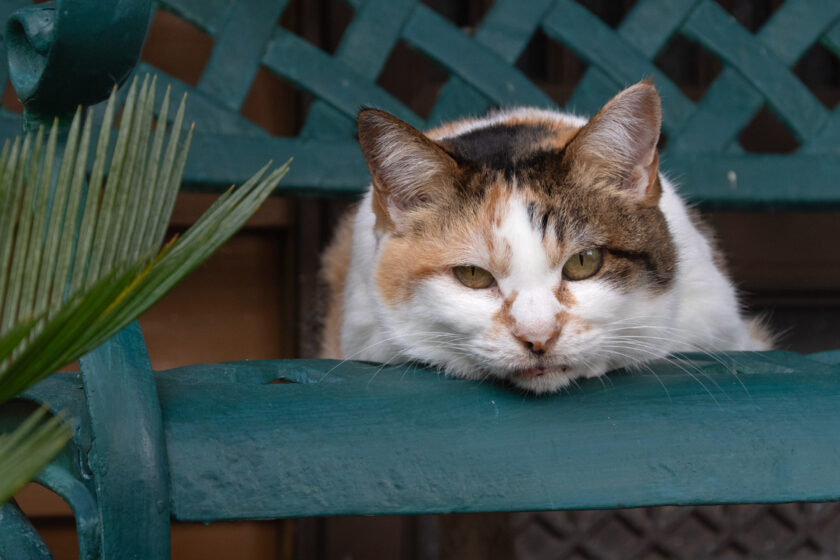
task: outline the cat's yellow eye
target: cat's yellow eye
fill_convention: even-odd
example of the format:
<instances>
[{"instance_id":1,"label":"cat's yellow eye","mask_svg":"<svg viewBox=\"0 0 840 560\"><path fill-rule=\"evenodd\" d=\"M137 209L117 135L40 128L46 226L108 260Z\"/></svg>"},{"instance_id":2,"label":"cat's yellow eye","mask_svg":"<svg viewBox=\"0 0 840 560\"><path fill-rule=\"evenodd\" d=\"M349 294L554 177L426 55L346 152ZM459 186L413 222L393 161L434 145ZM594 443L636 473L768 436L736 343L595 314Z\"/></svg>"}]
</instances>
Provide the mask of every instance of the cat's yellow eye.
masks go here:
<instances>
[{"instance_id":1,"label":"cat's yellow eye","mask_svg":"<svg viewBox=\"0 0 840 560\"><path fill-rule=\"evenodd\" d=\"M563 273L566 278L570 280L582 280L590 277L594 275L601 269L603 262L603 255L601 249L593 248L575 254L566 261L563 268Z\"/></svg>"},{"instance_id":2,"label":"cat's yellow eye","mask_svg":"<svg viewBox=\"0 0 840 560\"><path fill-rule=\"evenodd\" d=\"M467 266L457 266L453 268L453 272L457 279L464 285L473 289L483 289L488 288L494 284L495 280L492 274L486 270L476 266L469 265Z\"/></svg>"}]
</instances>

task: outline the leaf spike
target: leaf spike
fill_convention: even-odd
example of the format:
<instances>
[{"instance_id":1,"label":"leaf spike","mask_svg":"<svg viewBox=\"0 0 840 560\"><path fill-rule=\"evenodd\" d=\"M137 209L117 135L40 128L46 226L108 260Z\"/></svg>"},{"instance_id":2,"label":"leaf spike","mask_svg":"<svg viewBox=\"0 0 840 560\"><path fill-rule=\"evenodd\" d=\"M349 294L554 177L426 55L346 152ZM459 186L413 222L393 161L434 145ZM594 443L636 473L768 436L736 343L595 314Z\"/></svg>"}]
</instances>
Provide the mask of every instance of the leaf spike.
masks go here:
<instances>
[{"instance_id":1,"label":"leaf spike","mask_svg":"<svg viewBox=\"0 0 840 560\"><path fill-rule=\"evenodd\" d=\"M77 110L71 123L59 169L50 210L49 224L40 267L41 271L35 295L36 313L49 309L51 314L59 308L61 301L50 300L51 294L57 293L52 289L55 281L55 273L57 269L58 251L60 244L60 237L66 216L72 166L76 157L80 129L81 111Z\"/></svg>"},{"instance_id":2,"label":"leaf spike","mask_svg":"<svg viewBox=\"0 0 840 560\"><path fill-rule=\"evenodd\" d=\"M70 161L72 168L70 172L72 176L60 246L58 253L58 260L51 298L56 306L63 302L70 287L68 283L74 247L77 237L77 222L81 219L80 212L91 134L93 121L92 116L92 110L89 110L85 121L74 163ZM81 106L78 114L81 115Z\"/></svg>"},{"instance_id":3,"label":"leaf spike","mask_svg":"<svg viewBox=\"0 0 840 560\"><path fill-rule=\"evenodd\" d=\"M27 308L20 312L27 315L32 314L40 315L46 307L45 302L38 302L37 297L40 275L50 273L44 270L43 257L45 247L44 243L50 226L48 220L50 209L50 202L52 190L53 171L59 127L58 120L54 119L47 141L46 149L42 164L37 177L37 189L36 200L34 209L35 217L29 244L27 268L31 273L31 281L27 281L25 298L23 302ZM41 311L36 313L36 309Z\"/></svg>"},{"instance_id":4,"label":"leaf spike","mask_svg":"<svg viewBox=\"0 0 840 560\"><path fill-rule=\"evenodd\" d=\"M124 125L120 126L111 160L96 229L93 239L93 250L89 266L87 284L91 285L108 272L111 261L112 251L106 251L113 227L112 222L116 220L116 215L120 209L116 207L122 179L124 161L126 156L131 128L130 124L133 119L137 94L137 76L135 76L129 89L123 110L122 121Z\"/></svg>"},{"instance_id":5,"label":"leaf spike","mask_svg":"<svg viewBox=\"0 0 840 560\"><path fill-rule=\"evenodd\" d=\"M28 243L21 249L26 259L21 293L17 313L18 321L32 315L33 302L38 272L40 264L40 249L43 226L37 222L39 207L37 202L38 190L38 175L42 160L41 156L45 132L45 128L43 124L38 128L26 180L26 197L23 207L24 214L21 224L28 233L18 236ZM31 221L29 226L24 225L26 219Z\"/></svg>"},{"instance_id":6,"label":"leaf spike","mask_svg":"<svg viewBox=\"0 0 840 560\"><path fill-rule=\"evenodd\" d=\"M31 213L27 211L26 202L31 202L31 196L28 189L24 189L30 146L32 142L32 133L27 132L24 139L14 179L14 195L15 205L12 215L13 222L17 222L17 230L15 234L15 239L11 243L10 267L1 271L4 276L8 274L5 304L2 314L2 324L0 324L0 332L7 332L15 322L20 301L24 271L25 257L25 249L27 244L31 222Z\"/></svg>"},{"instance_id":7,"label":"leaf spike","mask_svg":"<svg viewBox=\"0 0 840 560\"><path fill-rule=\"evenodd\" d=\"M195 123L192 123L177 158L176 166L173 168L172 173L169 177L169 188L167 189L166 198L164 205L161 211L161 219L158 223L158 232L155 238L155 246L159 246L163 241L166 229L169 223L179 189L188 154L191 144L195 128Z\"/></svg>"},{"instance_id":8,"label":"leaf spike","mask_svg":"<svg viewBox=\"0 0 840 560\"><path fill-rule=\"evenodd\" d=\"M20 148L21 137L16 137L9 156L9 161L0 180L0 306L5 300L6 287L8 276L9 264L11 260L11 244L16 223L17 198L14 189L15 184L14 179ZM3 317L0 317L0 325L3 323ZM4 330L0 326L0 336Z\"/></svg>"},{"instance_id":9,"label":"leaf spike","mask_svg":"<svg viewBox=\"0 0 840 560\"><path fill-rule=\"evenodd\" d=\"M84 285L91 259L92 241L99 211L104 173L116 105L117 89L115 85L108 100L99 131L92 169L89 182L83 218L79 233L79 240L77 244L76 259L73 271L73 278L71 282L71 292L75 292Z\"/></svg>"},{"instance_id":10,"label":"leaf spike","mask_svg":"<svg viewBox=\"0 0 840 560\"><path fill-rule=\"evenodd\" d=\"M166 226L169 221L170 215L164 211L170 198L170 191L174 184L176 189L180 182L180 177L178 177L177 183L172 181L176 160L178 143L185 116L185 103L182 99L173 122L166 148L163 162L158 173L157 180L158 187L155 199L155 205L151 212L150 229L150 242L152 246L158 246L162 238L161 232L165 231Z\"/></svg>"},{"instance_id":11,"label":"leaf spike","mask_svg":"<svg viewBox=\"0 0 840 560\"><path fill-rule=\"evenodd\" d=\"M167 85L164 97L157 120L157 124L146 170L144 176L149 195L149 202L146 206L140 220L140 233L132 255L135 259L142 252L146 251L152 244L154 239L153 208L158 208L157 201L166 186L157 181L160 162L166 132L171 93L171 85Z\"/></svg>"},{"instance_id":12,"label":"leaf spike","mask_svg":"<svg viewBox=\"0 0 840 560\"><path fill-rule=\"evenodd\" d=\"M114 228L112 238L116 244L112 259L114 264L122 262L130 253L134 237L134 232L142 206L139 202L141 196L143 180L143 172L148 149L148 137L151 126L152 107L154 92L150 85L150 76L146 73L140 92L133 120L131 124L132 132L129 150L125 164L121 201L117 220L113 222Z\"/></svg>"}]
</instances>

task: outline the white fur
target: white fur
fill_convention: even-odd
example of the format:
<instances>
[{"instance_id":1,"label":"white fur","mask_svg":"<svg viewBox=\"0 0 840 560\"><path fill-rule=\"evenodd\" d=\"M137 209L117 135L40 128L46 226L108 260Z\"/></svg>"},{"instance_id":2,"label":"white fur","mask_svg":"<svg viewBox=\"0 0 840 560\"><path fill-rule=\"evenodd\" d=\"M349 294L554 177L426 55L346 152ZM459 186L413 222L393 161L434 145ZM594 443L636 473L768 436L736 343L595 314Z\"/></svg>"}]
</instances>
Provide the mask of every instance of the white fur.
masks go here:
<instances>
[{"instance_id":1,"label":"white fur","mask_svg":"<svg viewBox=\"0 0 840 560\"><path fill-rule=\"evenodd\" d=\"M561 281L562 271L550 268L548 258L543 249L541 235L533 229L524 202L514 198L496 234L512 248L509 275L496 279L503 296L508 297L515 293L516 297L512 304L511 315L515 321L513 335L528 341L542 344L546 342L554 335L556 328L556 316L562 309L552 290Z\"/></svg>"},{"instance_id":2,"label":"white fur","mask_svg":"<svg viewBox=\"0 0 840 560\"><path fill-rule=\"evenodd\" d=\"M381 250L389 241L389 234L375 234L370 191L360 205L355 220L352 260L347 279L341 344L344 358L394 363L411 360L431 364L453 375L476 380L495 375L534 392L556 391L577 377L593 377L612 369L641 364L677 351L755 350L764 348L764 343L752 337L739 308L734 288L714 263L711 244L692 224L684 203L668 180L661 176L662 192L659 206L665 216L678 253L676 280L668 291L659 295L644 290L630 294L621 293L604 281L593 279L574 282L563 280L561 266L552 268L544 251L539 233L533 230L523 202L514 199L495 234L500 243L508 243L513 251L509 274L497 278L498 290L473 290L459 284L453 275L433 276L420 282L412 299L392 307L384 302L373 279ZM455 135L508 119L512 115L530 113L579 125L586 121L572 115L533 109L519 109L460 124ZM567 311L569 317L550 352L540 362L516 337L540 343L550 337L556 328L556 315ZM493 320L507 297L517 293L510 312L515 322L514 332ZM560 282L566 282L575 302L573 309L564 309L553 293ZM476 247L474 266L490 267L484 248ZM549 368L540 375L522 375L524 370L548 363Z\"/></svg>"},{"instance_id":3,"label":"white fur","mask_svg":"<svg viewBox=\"0 0 840 560\"><path fill-rule=\"evenodd\" d=\"M430 138L437 140L447 137L461 136L474 130L487 127L521 117L537 117L541 119L567 123L576 127L581 127L587 123L587 118L568 113L563 113L546 109L530 107L518 107L496 111L483 118L467 119L458 122L455 127L451 129L447 128L447 133L443 135L437 134L429 134Z\"/></svg>"}]
</instances>

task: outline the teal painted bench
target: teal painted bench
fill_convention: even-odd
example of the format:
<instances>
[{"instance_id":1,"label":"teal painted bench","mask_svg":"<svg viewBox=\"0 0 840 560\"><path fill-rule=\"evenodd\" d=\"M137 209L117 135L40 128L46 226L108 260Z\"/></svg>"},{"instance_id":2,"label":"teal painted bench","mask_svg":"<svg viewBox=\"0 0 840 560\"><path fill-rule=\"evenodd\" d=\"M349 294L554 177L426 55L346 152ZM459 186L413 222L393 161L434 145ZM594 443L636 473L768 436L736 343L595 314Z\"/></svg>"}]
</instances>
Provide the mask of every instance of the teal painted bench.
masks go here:
<instances>
[{"instance_id":1,"label":"teal painted bench","mask_svg":"<svg viewBox=\"0 0 840 560\"><path fill-rule=\"evenodd\" d=\"M74 421L74 440L37 480L66 499L75 514L82 558L168 558L170 519L201 522L340 514L385 514L625 507L646 505L835 500L840 497L840 351L803 355L782 351L717 356L684 355L645 374L614 373L608 380L587 380L569 394L533 399L494 385L452 380L423 369L362 363L295 360L202 364L159 373L152 370L140 329L135 323L80 361L80 373L57 374L0 409L0 429L7 429L40 403L69 411ZM827 0L788 0L753 36L710 0L642 0L615 30L571 0L498 0L470 36L420 2L405 0L350 0L354 16L332 56L275 24L287 5L274 0L166 0L162 3L214 38L214 51L195 88L161 74L176 94L190 92L189 116L200 125L185 174L187 188L214 191L244 178L268 159L293 155L296 163L281 186L282 195L351 196L364 190L369 177L353 136L355 113L361 104L379 106L420 127L497 105L524 104L551 106L553 102L513 65L536 31L568 46L590 66L569 102L581 113L592 112L624 85L652 75L662 95L667 146L661 167L680 179L687 196L712 208L821 208L840 204L840 112L826 110L789 70L816 41L840 55L840 4ZM273 138L238 114L260 65L314 97L305 124L297 138ZM374 83L398 40L436 61L451 74L426 120L418 116ZM700 102L692 102L651 61L675 33L681 33L722 59L724 68ZM58 0L56 34L42 33L30 43L43 49L34 61L47 64L65 46L60 39L90 31L92 22L67 21L92 6L104 13L138 10L124 19L103 17L103 26L134 25L144 34L149 2ZM790 155L755 155L738 149L737 136L765 102L795 134L802 147ZM49 558L38 536L12 503L0 510L0 558ZM37 96L26 105L29 125L60 110ZM3 112L0 129L9 136L19 131L20 119ZM28 2L0 1L0 16ZM157 71L141 62L137 72Z\"/></svg>"}]
</instances>

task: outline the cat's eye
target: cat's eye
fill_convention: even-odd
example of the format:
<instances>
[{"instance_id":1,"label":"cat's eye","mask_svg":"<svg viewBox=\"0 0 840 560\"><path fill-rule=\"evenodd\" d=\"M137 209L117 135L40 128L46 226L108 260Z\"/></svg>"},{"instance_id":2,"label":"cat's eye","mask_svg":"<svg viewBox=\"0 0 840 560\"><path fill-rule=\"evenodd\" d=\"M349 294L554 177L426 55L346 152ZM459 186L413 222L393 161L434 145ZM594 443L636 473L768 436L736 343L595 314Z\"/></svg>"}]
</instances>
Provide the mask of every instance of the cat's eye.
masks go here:
<instances>
[{"instance_id":1,"label":"cat's eye","mask_svg":"<svg viewBox=\"0 0 840 560\"><path fill-rule=\"evenodd\" d=\"M570 257L563 266L563 273L566 278L570 280L582 280L590 277L596 274L602 266L603 262L603 255L600 249L595 248L579 252Z\"/></svg>"},{"instance_id":2,"label":"cat's eye","mask_svg":"<svg viewBox=\"0 0 840 560\"><path fill-rule=\"evenodd\" d=\"M492 274L486 270L476 266L469 265L467 266L457 266L453 268L453 272L456 278L464 285L473 289L483 289L488 288L494 284L495 280Z\"/></svg>"}]
</instances>

